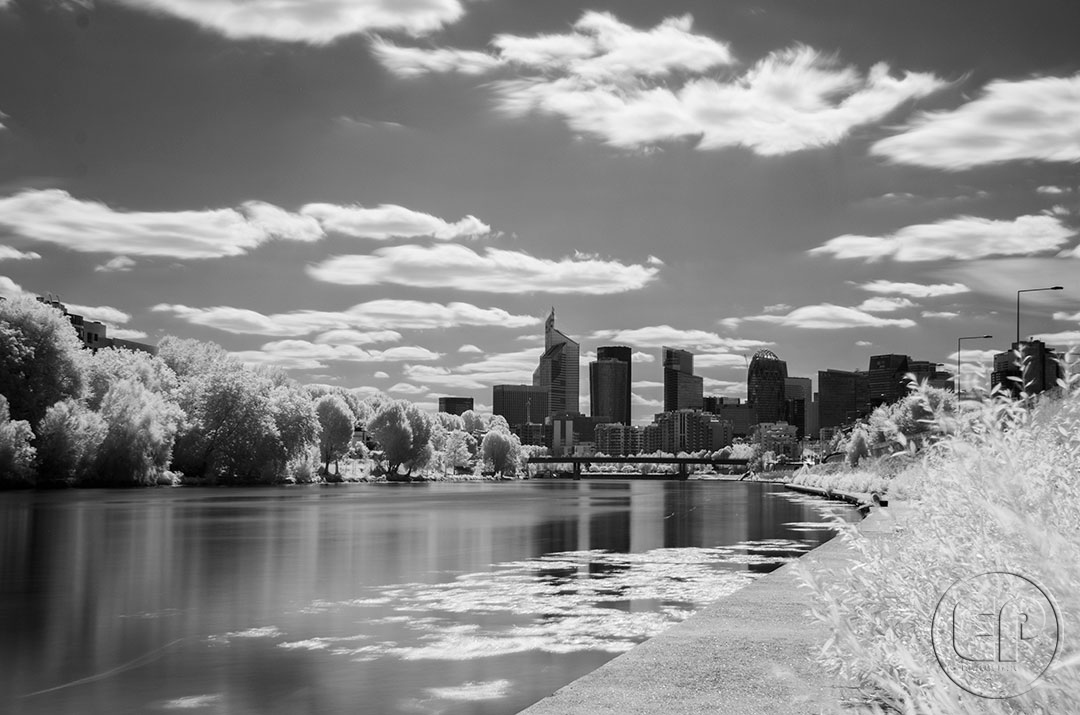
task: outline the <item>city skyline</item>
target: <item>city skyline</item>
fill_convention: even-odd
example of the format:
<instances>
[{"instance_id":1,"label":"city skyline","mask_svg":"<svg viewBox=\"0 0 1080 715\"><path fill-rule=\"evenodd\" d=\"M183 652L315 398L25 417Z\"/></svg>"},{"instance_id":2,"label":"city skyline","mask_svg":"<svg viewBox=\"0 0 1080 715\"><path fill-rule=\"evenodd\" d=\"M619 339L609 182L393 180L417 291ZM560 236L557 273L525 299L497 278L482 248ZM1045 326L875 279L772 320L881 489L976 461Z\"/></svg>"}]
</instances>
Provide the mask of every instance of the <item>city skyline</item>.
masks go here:
<instances>
[{"instance_id":1,"label":"city skyline","mask_svg":"<svg viewBox=\"0 0 1080 715\"><path fill-rule=\"evenodd\" d=\"M330 1L322 14L277 9L252 1L234 15L218 11L228 2L156 1L152 13L130 0L40 3L0 1L0 63L20 70L0 77L0 295L57 293L73 312L108 324L111 337L153 343L165 334L215 341L248 363L281 366L301 382L335 384L412 400L435 412L440 396L472 396L488 412L493 384L530 384L551 306L564 333L580 343L578 411L590 413L587 367L601 345L632 347L632 422L644 422L663 409L662 346L691 351L706 394L746 397L746 363L762 348L784 357L790 375L815 377L820 370L865 370L872 355L905 354L954 369L957 336L995 335L963 346L965 373L980 359L983 379L1014 336L1016 290L1063 284L1063 291L1024 294L1020 330L1060 349L1080 340L1079 227L1080 223L1080 59L1073 46L1080 8L1058 2L984 3L977 14L954 4L734 2L563 2L425 0L358 14Z\"/></svg>"}]
</instances>

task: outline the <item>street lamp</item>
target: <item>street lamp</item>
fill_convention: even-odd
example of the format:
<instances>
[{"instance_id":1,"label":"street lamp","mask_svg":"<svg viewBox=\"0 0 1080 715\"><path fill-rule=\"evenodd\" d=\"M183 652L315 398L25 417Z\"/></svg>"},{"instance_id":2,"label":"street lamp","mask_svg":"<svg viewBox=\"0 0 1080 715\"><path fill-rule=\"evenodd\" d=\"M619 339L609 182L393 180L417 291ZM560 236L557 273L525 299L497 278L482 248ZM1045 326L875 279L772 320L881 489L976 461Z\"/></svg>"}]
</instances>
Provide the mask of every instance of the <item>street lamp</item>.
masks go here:
<instances>
[{"instance_id":1,"label":"street lamp","mask_svg":"<svg viewBox=\"0 0 1080 715\"><path fill-rule=\"evenodd\" d=\"M960 381L961 363L961 341L975 339L991 339L993 335L984 335L982 336L970 336L958 337L957 342L957 359L956 382L956 393L958 400L961 395Z\"/></svg>"},{"instance_id":2,"label":"street lamp","mask_svg":"<svg viewBox=\"0 0 1080 715\"><path fill-rule=\"evenodd\" d=\"M1063 290L1063 286L1058 285L1058 286L1030 289L1022 289L1017 291L1016 325L1016 343L1020 344L1020 294L1024 292L1035 292L1055 290Z\"/></svg>"}]
</instances>

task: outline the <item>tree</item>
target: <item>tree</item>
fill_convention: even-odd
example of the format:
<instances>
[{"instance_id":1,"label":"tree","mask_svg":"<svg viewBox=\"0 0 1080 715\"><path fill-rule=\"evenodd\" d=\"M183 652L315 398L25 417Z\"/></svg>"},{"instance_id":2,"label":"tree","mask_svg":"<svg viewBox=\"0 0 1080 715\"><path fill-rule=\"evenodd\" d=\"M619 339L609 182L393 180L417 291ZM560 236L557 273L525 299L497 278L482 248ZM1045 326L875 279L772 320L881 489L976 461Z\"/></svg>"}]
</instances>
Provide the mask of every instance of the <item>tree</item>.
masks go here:
<instances>
[{"instance_id":1,"label":"tree","mask_svg":"<svg viewBox=\"0 0 1080 715\"><path fill-rule=\"evenodd\" d=\"M482 431L487 429L487 425L480 414L472 410L468 410L462 413L461 417L463 425L463 429L467 432L472 433L478 431Z\"/></svg>"},{"instance_id":2,"label":"tree","mask_svg":"<svg viewBox=\"0 0 1080 715\"><path fill-rule=\"evenodd\" d=\"M869 456L869 451L866 433L863 427L859 426L854 429L846 448L846 461L849 467L853 467L857 466L861 460Z\"/></svg>"},{"instance_id":3,"label":"tree","mask_svg":"<svg viewBox=\"0 0 1080 715\"><path fill-rule=\"evenodd\" d=\"M36 442L38 482L73 484L88 476L107 433L108 427L104 418L79 401L67 399L50 406L38 427Z\"/></svg>"},{"instance_id":4,"label":"tree","mask_svg":"<svg viewBox=\"0 0 1080 715\"><path fill-rule=\"evenodd\" d=\"M490 431L499 431L507 433L510 433L510 427L506 419L501 415L494 415L489 418L487 429Z\"/></svg>"},{"instance_id":5,"label":"tree","mask_svg":"<svg viewBox=\"0 0 1080 715\"><path fill-rule=\"evenodd\" d=\"M27 420L34 426L43 418L49 406L67 397L80 398L83 392L82 362L85 355L73 326L59 310L28 297L17 297L0 301L0 394L7 397L11 420Z\"/></svg>"},{"instance_id":6,"label":"tree","mask_svg":"<svg viewBox=\"0 0 1080 715\"><path fill-rule=\"evenodd\" d=\"M320 422L313 403L295 382L273 387L269 397L271 414L276 427L276 450L280 465L276 465L275 476L288 469L288 465L306 461L308 453L317 442L320 434Z\"/></svg>"},{"instance_id":7,"label":"tree","mask_svg":"<svg viewBox=\"0 0 1080 715\"><path fill-rule=\"evenodd\" d=\"M475 449L475 438L462 430L454 430L447 433L442 450L446 463L455 469L465 468L469 466Z\"/></svg>"},{"instance_id":8,"label":"tree","mask_svg":"<svg viewBox=\"0 0 1080 715\"><path fill-rule=\"evenodd\" d=\"M490 463L493 469L501 474L505 474L508 470L513 472L516 468L521 452L521 445L517 435L499 430L490 430L484 437L481 446L481 451L485 462Z\"/></svg>"},{"instance_id":9,"label":"tree","mask_svg":"<svg viewBox=\"0 0 1080 715\"><path fill-rule=\"evenodd\" d=\"M183 414L178 406L161 395L152 392L135 379L123 379L112 386L102 401L100 413L106 424L107 429L86 482L97 485L153 485L156 479L170 464L175 436Z\"/></svg>"},{"instance_id":10,"label":"tree","mask_svg":"<svg viewBox=\"0 0 1080 715\"><path fill-rule=\"evenodd\" d=\"M179 382L176 374L162 358L140 351L112 348L108 348L85 354L84 365L84 374L87 390L87 402L91 409L98 409L105 395L113 384L122 379L135 379L152 392L170 395L177 389Z\"/></svg>"},{"instance_id":11,"label":"tree","mask_svg":"<svg viewBox=\"0 0 1080 715\"><path fill-rule=\"evenodd\" d=\"M321 458L325 465L325 473L329 475L329 468L331 460L335 462L347 452L354 430L353 413L346 402L336 395L328 394L318 399L314 406L321 427L320 440L320 450Z\"/></svg>"},{"instance_id":12,"label":"tree","mask_svg":"<svg viewBox=\"0 0 1080 715\"><path fill-rule=\"evenodd\" d=\"M430 442L432 434L431 418L416 406L402 400L392 400L384 403L368 424L368 430L372 437L380 446L387 461L388 478L392 479L396 477L401 466L405 466L410 476L414 469L422 468L431 457L432 453Z\"/></svg>"},{"instance_id":13,"label":"tree","mask_svg":"<svg viewBox=\"0 0 1080 715\"><path fill-rule=\"evenodd\" d=\"M24 420L11 420L7 399L0 393L0 487L15 487L32 486L34 482L33 466L35 451L30 443L34 436L28 422Z\"/></svg>"}]
</instances>

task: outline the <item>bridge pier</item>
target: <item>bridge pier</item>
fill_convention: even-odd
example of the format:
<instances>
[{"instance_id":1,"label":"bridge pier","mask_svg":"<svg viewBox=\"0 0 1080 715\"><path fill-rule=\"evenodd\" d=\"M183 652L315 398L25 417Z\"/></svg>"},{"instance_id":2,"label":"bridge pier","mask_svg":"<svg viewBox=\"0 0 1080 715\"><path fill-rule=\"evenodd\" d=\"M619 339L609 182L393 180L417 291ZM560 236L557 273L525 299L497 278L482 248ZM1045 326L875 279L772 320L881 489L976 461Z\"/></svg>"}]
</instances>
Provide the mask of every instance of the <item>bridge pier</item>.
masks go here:
<instances>
[{"instance_id":1,"label":"bridge pier","mask_svg":"<svg viewBox=\"0 0 1080 715\"><path fill-rule=\"evenodd\" d=\"M679 468L678 475L680 480L688 480L688 468L686 462L679 462Z\"/></svg>"}]
</instances>

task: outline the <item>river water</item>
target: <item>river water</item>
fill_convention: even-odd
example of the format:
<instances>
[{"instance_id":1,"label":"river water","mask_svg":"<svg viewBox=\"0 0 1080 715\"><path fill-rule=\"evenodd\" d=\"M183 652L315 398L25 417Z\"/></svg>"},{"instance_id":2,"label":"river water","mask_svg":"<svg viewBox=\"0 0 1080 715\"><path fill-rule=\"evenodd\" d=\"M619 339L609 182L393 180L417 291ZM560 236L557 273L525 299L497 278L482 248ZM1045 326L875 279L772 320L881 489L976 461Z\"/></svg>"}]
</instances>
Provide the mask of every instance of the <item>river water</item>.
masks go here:
<instances>
[{"instance_id":1,"label":"river water","mask_svg":"<svg viewBox=\"0 0 1080 715\"><path fill-rule=\"evenodd\" d=\"M794 497L774 485L702 481L530 481L520 482L221 489L161 489L0 494L0 713L515 713L628 649L832 536L821 524L830 510L850 521L852 510Z\"/></svg>"}]
</instances>

